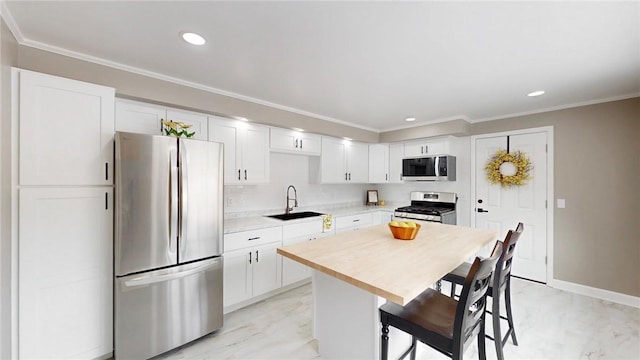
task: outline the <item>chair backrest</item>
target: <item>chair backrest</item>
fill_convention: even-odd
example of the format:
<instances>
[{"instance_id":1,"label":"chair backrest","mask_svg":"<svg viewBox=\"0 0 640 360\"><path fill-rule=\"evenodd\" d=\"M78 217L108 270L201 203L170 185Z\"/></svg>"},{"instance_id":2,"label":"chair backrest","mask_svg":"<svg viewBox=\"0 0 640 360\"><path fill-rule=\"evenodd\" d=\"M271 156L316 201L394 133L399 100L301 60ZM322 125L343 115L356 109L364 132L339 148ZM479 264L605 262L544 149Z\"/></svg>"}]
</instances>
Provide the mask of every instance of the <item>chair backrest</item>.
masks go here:
<instances>
[{"instance_id":1,"label":"chair backrest","mask_svg":"<svg viewBox=\"0 0 640 360\"><path fill-rule=\"evenodd\" d=\"M457 307L454 325L454 333L460 336L454 335L453 348L455 353L458 350L461 355L469 341L477 336L480 331L484 331L483 323L486 306L487 291L491 282L491 277L495 269L498 260L502 253L502 242L497 241L493 253L490 257L483 259L476 257L465 280L464 284Z\"/></svg>"},{"instance_id":2,"label":"chair backrest","mask_svg":"<svg viewBox=\"0 0 640 360\"><path fill-rule=\"evenodd\" d=\"M498 260L495 272L493 276L494 280L492 286L497 295L506 285L506 283L510 276L512 267L512 263L516 244L524 229L523 223L519 223L515 231L509 230L504 240L502 254Z\"/></svg>"}]
</instances>

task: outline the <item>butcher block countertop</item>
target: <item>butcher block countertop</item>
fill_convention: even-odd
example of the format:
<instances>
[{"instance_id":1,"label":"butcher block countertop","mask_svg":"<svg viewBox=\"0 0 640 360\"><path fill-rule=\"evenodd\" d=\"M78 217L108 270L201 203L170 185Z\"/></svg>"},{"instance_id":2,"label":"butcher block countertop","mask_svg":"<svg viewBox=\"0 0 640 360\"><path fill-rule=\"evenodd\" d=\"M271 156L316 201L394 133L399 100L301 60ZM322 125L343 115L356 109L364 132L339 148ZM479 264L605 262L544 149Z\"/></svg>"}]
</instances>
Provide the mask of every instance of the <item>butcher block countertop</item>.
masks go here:
<instances>
[{"instance_id":1,"label":"butcher block countertop","mask_svg":"<svg viewBox=\"0 0 640 360\"><path fill-rule=\"evenodd\" d=\"M497 231L442 224L433 222L421 222L422 227L414 240L398 240L393 238L387 224L379 225L354 231L350 231L293 245L278 248L277 253L286 257L398 304L405 305L422 292L460 264L476 254L481 248L497 239Z\"/></svg>"}]
</instances>

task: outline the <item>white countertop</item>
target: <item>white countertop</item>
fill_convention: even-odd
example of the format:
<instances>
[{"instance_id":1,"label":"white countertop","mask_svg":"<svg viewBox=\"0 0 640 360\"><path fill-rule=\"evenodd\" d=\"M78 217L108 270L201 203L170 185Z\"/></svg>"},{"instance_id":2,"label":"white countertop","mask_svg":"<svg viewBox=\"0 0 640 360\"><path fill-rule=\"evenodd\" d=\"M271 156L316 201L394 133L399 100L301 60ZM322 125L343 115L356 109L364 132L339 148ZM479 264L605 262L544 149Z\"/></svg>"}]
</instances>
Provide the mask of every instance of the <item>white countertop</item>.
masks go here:
<instances>
[{"instance_id":1,"label":"white countertop","mask_svg":"<svg viewBox=\"0 0 640 360\"><path fill-rule=\"evenodd\" d=\"M225 214L224 229L224 233L230 233L249 230L279 226L316 220L318 217L312 217L285 221L267 217L266 215L280 214L285 211L282 209L278 210L269 210L261 211L260 214L250 213L239 213ZM392 204L387 203L383 206L375 206L355 205L351 204L334 206L330 205L324 205L300 209L297 208L292 212L313 211L325 214L330 214L334 217L338 216L351 215L370 212L383 211L394 211L397 207L402 205L392 203Z\"/></svg>"}]
</instances>

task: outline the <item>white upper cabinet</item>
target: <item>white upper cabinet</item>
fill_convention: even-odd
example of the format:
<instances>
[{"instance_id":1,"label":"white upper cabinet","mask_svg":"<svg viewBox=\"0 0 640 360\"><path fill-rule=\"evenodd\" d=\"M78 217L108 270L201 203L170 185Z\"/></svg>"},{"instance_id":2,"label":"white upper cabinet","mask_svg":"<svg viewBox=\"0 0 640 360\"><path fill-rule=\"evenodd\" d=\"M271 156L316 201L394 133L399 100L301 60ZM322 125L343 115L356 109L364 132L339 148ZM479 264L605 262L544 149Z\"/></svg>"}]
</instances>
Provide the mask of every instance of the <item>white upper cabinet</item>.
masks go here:
<instances>
[{"instance_id":1,"label":"white upper cabinet","mask_svg":"<svg viewBox=\"0 0 640 360\"><path fill-rule=\"evenodd\" d=\"M367 183L368 179L369 149L368 144L348 141L340 139L327 137L322 137L322 153L320 159L320 181L323 183Z\"/></svg>"},{"instance_id":2,"label":"white upper cabinet","mask_svg":"<svg viewBox=\"0 0 640 360\"><path fill-rule=\"evenodd\" d=\"M389 144L369 144L369 183L387 183L389 180Z\"/></svg>"},{"instance_id":3,"label":"white upper cabinet","mask_svg":"<svg viewBox=\"0 0 640 360\"><path fill-rule=\"evenodd\" d=\"M316 134L311 134L299 131L271 127L270 132L270 145L271 151L292 153L318 156L321 152L321 136Z\"/></svg>"},{"instance_id":4,"label":"white upper cabinet","mask_svg":"<svg viewBox=\"0 0 640 360\"><path fill-rule=\"evenodd\" d=\"M269 182L269 128L265 126L254 125L249 123L210 116L209 121L209 141L224 143L224 170L225 184L256 184Z\"/></svg>"},{"instance_id":5,"label":"white upper cabinet","mask_svg":"<svg viewBox=\"0 0 640 360\"><path fill-rule=\"evenodd\" d=\"M188 111L170 108L139 102L121 99L116 100L115 130L119 131L139 133L155 135L165 135L164 128L161 121L164 119L180 122L190 125L189 132L196 132L192 139L207 140L208 135L207 126L207 115Z\"/></svg>"},{"instance_id":6,"label":"white upper cabinet","mask_svg":"<svg viewBox=\"0 0 640 360\"><path fill-rule=\"evenodd\" d=\"M389 178L388 183L403 183L402 176L402 159L404 156L404 144L401 143L389 144Z\"/></svg>"},{"instance_id":7,"label":"white upper cabinet","mask_svg":"<svg viewBox=\"0 0 640 360\"><path fill-rule=\"evenodd\" d=\"M402 183L402 158L404 154L404 144L400 143L395 144L369 144L369 182L378 184L385 183Z\"/></svg>"},{"instance_id":8,"label":"white upper cabinet","mask_svg":"<svg viewBox=\"0 0 640 360\"><path fill-rule=\"evenodd\" d=\"M171 121L181 122L192 126L186 130L190 133L195 132L192 139L204 140L208 140L208 117L204 114L174 109L167 109L167 113L166 118Z\"/></svg>"},{"instance_id":9,"label":"white upper cabinet","mask_svg":"<svg viewBox=\"0 0 640 360\"><path fill-rule=\"evenodd\" d=\"M117 98L115 110L115 130L118 131L156 135L163 135L161 120L166 118L166 109L148 104L118 99Z\"/></svg>"},{"instance_id":10,"label":"white upper cabinet","mask_svg":"<svg viewBox=\"0 0 640 360\"><path fill-rule=\"evenodd\" d=\"M368 183L368 164L369 150L367 143L350 142L347 147L347 160L348 182L359 183Z\"/></svg>"},{"instance_id":11,"label":"white upper cabinet","mask_svg":"<svg viewBox=\"0 0 640 360\"><path fill-rule=\"evenodd\" d=\"M17 69L14 85L19 86L18 94L19 108L19 185L108 185L112 183L114 116L114 89L93 84Z\"/></svg>"},{"instance_id":12,"label":"white upper cabinet","mask_svg":"<svg viewBox=\"0 0 640 360\"><path fill-rule=\"evenodd\" d=\"M449 140L445 139L439 139L437 140L424 140L408 142L404 143L404 157L415 157L437 155L445 155L449 153Z\"/></svg>"}]
</instances>

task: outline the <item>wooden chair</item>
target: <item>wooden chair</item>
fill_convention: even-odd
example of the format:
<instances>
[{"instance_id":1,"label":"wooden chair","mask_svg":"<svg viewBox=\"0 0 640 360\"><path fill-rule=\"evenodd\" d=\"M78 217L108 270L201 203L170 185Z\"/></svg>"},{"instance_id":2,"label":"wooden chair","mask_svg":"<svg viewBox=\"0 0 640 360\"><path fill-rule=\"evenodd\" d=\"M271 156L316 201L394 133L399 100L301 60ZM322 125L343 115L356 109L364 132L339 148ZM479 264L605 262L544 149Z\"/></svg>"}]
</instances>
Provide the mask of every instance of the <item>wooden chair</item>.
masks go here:
<instances>
[{"instance_id":1,"label":"wooden chair","mask_svg":"<svg viewBox=\"0 0 640 360\"><path fill-rule=\"evenodd\" d=\"M480 359L486 359L484 328L484 324L487 292L490 284L490 279L501 251L502 243L498 241L496 246L500 249L495 256L485 259L476 258L464 282L462 292L458 301L432 289L427 289L410 302L404 306L389 302L380 307L381 333L381 359L388 359L389 325L412 335L412 345L402 354L401 359L411 352L411 359L415 360L417 340L455 359L462 359L462 355L475 336L477 339Z\"/></svg>"},{"instance_id":2,"label":"wooden chair","mask_svg":"<svg viewBox=\"0 0 640 360\"><path fill-rule=\"evenodd\" d=\"M514 345L518 346L514 325L511 306L510 285L510 278L513 258L516 244L524 229L524 225L520 222L514 231L509 231L504 241L502 253L496 265L488 295L492 297L492 307L491 311L493 322L493 337L488 335L486 336L494 341L498 360L504 360L503 348L510 336ZM471 267L470 263L464 263L445 276L442 280L451 282L451 297L455 297L456 284L464 284L465 279ZM500 323L501 319L507 321L509 327L504 336L501 335L501 330ZM504 297L506 312L506 317L500 314L500 299L502 294Z\"/></svg>"}]
</instances>

